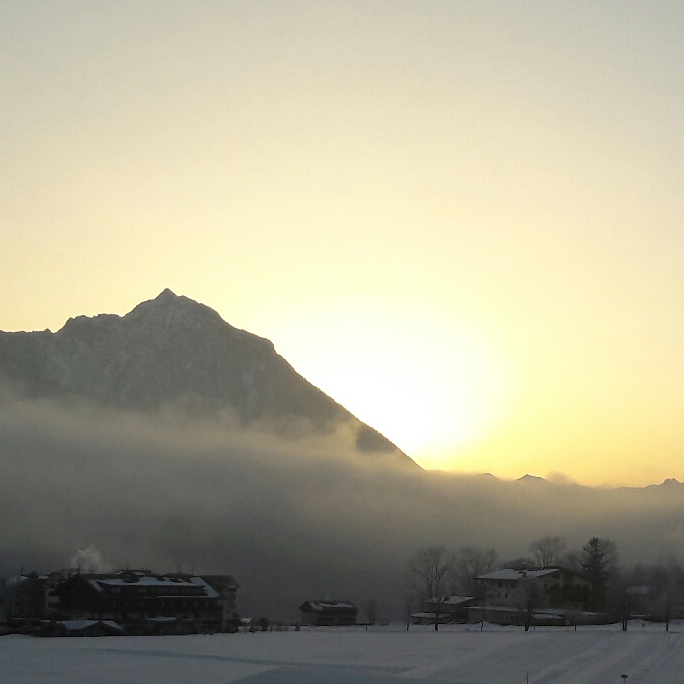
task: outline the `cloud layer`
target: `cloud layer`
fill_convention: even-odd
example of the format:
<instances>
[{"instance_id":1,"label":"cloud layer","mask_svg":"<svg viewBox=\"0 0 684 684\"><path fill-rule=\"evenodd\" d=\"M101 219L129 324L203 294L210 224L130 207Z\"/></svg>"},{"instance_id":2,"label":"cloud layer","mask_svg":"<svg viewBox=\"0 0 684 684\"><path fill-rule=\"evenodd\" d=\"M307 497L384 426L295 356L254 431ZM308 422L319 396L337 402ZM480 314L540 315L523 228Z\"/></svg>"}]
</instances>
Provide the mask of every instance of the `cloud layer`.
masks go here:
<instances>
[{"instance_id":1,"label":"cloud layer","mask_svg":"<svg viewBox=\"0 0 684 684\"><path fill-rule=\"evenodd\" d=\"M396 462L358 455L354 433L343 426L334 434L292 438L266 429L227 430L224 423L190 422L172 411L152 417L106 411L85 405L67 407L49 402L0 401L0 517L0 576L15 574L21 568L47 571L83 560L82 567L149 567L159 572L175 570L233 574L239 583L238 608L243 613L293 619L298 605L307 598L350 598L362 606L372 597L388 618L400 613L403 562L419 547L428 544L493 546L502 558L526 555L529 542L546 534L566 535L571 546L580 546L592 535L614 538L623 562L653 561L662 553L680 553L684 545L684 486L673 485L641 489L600 489L540 481L504 482L489 476L464 476L397 468Z\"/></svg>"}]
</instances>

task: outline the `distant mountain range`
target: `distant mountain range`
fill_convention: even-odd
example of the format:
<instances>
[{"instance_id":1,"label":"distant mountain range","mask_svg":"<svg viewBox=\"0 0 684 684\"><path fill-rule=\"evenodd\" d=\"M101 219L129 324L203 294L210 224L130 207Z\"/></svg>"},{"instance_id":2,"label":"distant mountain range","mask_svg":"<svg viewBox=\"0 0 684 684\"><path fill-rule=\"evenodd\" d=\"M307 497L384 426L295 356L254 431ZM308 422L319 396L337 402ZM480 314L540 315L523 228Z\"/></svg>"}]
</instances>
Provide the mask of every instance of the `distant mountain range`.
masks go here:
<instances>
[{"instance_id":1,"label":"distant mountain range","mask_svg":"<svg viewBox=\"0 0 684 684\"><path fill-rule=\"evenodd\" d=\"M288 362L276 353L272 342L229 325L211 308L166 289L155 299L141 303L125 316L107 314L70 318L59 332L0 332L0 377L22 396L32 398L79 397L107 406L133 410L152 411L168 405L179 407L190 414L207 417L230 408L245 425L265 419L285 434L294 425L301 431L303 421L312 431L329 432L342 423L350 424L356 432L356 450L366 454L395 453L399 461L419 468L416 464L385 437L363 422L296 372Z\"/></svg>"},{"instance_id":2,"label":"distant mountain range","mask_svg":"<svg viewBox=\"0 0 684 684\"><path fill-rule=\"evenodd\" d=\"M526 485L533 485L556 487L566 487L581 488L590 490L594 488L574 483L558 483L544 479L542 477L526 474L514 481ZM651 484L644 487L628 487L610 488L617 490L644 490L665 489L675 491L681 490L683 483L679 482L676 478L666 478L661 484ZM497 480L499 479L489 473L481 475Z\"/></svg>"}]
</instances>

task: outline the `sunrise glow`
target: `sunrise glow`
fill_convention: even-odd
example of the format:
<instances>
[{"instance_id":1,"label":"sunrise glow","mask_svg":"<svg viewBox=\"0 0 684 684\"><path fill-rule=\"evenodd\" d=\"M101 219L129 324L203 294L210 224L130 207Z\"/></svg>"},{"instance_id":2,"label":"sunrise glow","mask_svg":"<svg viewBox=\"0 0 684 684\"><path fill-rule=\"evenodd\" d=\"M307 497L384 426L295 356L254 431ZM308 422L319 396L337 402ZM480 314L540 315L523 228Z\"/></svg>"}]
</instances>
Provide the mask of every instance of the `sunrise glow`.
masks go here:
<instances>
[{"instance_id":1,"label":"sunrise glow","mask_svg":"<svg viewBox=\"0 0 684 684\"><path fill-rule=\"evenodd\" d=\"M228 323L268 338L298 372L383 434L425 467L511 476L555 474L588 483L646 483L684 475L684 315L684 233L682 229L684 12L677 3L628 3L624 12L602 3L537 5L425 2L322 3L234 2L209 5L171 0L165 3L15 3L4 8L0 87L1 330L59 329L70 316L125 312L167 288L213 307Z\"/></svg>"}]
</instances>

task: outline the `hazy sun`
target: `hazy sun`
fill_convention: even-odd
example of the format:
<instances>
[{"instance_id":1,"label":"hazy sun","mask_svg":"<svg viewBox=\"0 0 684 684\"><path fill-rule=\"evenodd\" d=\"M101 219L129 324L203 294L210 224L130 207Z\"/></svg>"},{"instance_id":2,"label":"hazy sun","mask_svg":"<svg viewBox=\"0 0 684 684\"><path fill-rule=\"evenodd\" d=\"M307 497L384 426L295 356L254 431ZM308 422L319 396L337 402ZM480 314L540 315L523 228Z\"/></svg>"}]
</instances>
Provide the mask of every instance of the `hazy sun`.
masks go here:
<instances>
[{"instance_id":1,"label":"hazy sun","mask_svg":"<svg viewBox=\"0 0 684 684\"><path fill-rule=\"evenodd\" d=\"M299 372L362 420L381 432L425 468L453 468L459 466L453 460L458 447L477 438L500 409L505 382L502 364L492 345L476 327L463 320L445 320L423 310L407 313L404 308L384 305L349 306L343 309L328 307L309 310L272 333L276 348Z\"/></svg>"}]
</instances>

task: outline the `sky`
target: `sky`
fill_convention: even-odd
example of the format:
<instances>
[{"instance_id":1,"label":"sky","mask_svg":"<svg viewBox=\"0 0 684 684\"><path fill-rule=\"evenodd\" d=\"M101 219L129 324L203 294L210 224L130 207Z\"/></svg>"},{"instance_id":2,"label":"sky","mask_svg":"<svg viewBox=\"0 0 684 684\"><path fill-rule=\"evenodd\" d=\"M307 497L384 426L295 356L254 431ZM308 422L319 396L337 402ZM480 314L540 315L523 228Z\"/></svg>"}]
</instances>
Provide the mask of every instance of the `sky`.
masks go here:
<instances>
[{"instance_id":1,"label":"sky","mask_svg":"<svg viewBox=\"0 0 684 684\"><path fill-rule=\"evenodd\" d=\"M265 337L304 376L395 443L425 468L518 477L526 473L596 485L642 485L672 477L684 480L684 320L681 303L684 286L684 184L684 8L678 2L507 2L235 0L231 1L0 2L0 330L58 330L71 315L126 312L167 288L213 307L228 323Z\"/></svg>"}]
</instances>

